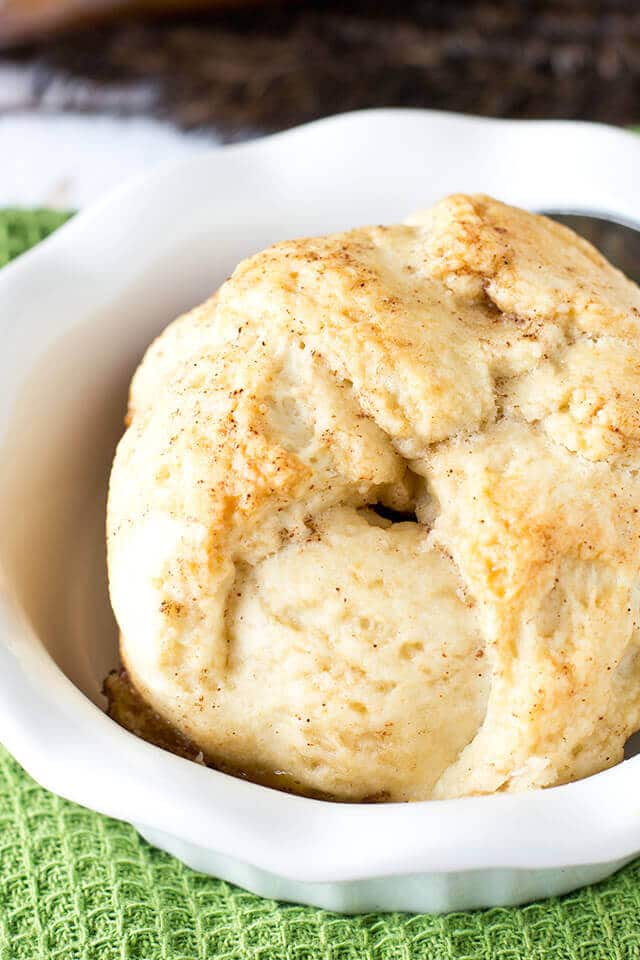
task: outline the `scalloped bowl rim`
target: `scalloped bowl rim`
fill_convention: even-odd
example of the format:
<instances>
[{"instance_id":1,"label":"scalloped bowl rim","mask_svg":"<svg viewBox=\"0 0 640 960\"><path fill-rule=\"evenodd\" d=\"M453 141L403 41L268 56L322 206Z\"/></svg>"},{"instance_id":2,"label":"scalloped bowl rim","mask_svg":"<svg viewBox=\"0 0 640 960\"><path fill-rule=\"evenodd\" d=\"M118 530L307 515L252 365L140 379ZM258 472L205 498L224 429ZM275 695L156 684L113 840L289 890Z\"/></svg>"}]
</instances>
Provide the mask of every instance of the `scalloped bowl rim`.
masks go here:
<instances>
[{"instance_id":1,"label":"scalloped bowl rim","mask_svg":"<svg viewBox=\"0 0 640 960\"><path fill-rule=\"evenodd\" d=\"M66 677L47 652L3 581L0 569L0 719L3 743L40 783L67 798L101 812L183 840L291 880L306 883L332 883L375 877L502 868L536 870L620 861L640 852L640 756L580 782L542 791L409 804L339 804L288 795L207 769L153 747L119 728ZM127 184L84 211L47 240L0 272L0 331L9 346L16 336L17 318L36 331L38 302L32 292L40 276L53 277L60 263L77 261L98 271L117 239L138 230L152 245L153 211L186 183L210 181L232 192L237 168L255 170L260 178L294 154L298 164L333 162L338 151L344 171L353 157L360 166L350 174L358 182L367 141L388 156L387 177L393 191L402 149L424 151L426 177L445 182L463 144L471 140L476 153L479 190L491 180L489 164L531 156L525 184L516 170L501 196L530 206L592 210L640 222L640 191L632 192L634 170L640 170L640 137L609 127L559 121L502 121L414 110L378 110L339 115L257 141L203 152ZM14 375L0 357L0 441L4 436L22 380L22 368ZM588 171L576 172L576 189L569 189L569 169L559 175L564 189L544 171L531 183L534 168L545 168L542 147L560 157L568 153ZM371 182L387 183L380 173L385 161L376 159ZM117 289L120 264L113 259L112 285ZM140 242L139 259L149 265L151 254ZM459 186L470 190L468 166ZM52 295L64 302L65 290L57 291L53 280ZM135 258L125 269L135 272Z\"/></svg>"}]
</instances>

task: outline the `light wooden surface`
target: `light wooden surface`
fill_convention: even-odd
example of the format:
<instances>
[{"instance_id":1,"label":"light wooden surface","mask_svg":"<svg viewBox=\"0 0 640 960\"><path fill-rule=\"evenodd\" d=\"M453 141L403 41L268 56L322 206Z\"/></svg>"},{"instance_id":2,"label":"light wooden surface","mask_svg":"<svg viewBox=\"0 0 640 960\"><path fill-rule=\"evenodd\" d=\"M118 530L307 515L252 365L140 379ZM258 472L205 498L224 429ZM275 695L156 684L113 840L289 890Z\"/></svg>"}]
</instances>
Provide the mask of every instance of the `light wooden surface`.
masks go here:
<instances>
[{"instance_id":1,"label":"light wooden surface","mask_svg":"<svg viewBox=\"0 0 640 960\"><path fill-rule=\"evenodd\" d=\"M49 36L53 33L79 26L98 23L124 16L139 15L164 15L170 13L185 13L193 10L211 8L229 8L245 4L247 0L5 0L0 6L0 43L8 44Z\"/></svg>"}]
</instances>

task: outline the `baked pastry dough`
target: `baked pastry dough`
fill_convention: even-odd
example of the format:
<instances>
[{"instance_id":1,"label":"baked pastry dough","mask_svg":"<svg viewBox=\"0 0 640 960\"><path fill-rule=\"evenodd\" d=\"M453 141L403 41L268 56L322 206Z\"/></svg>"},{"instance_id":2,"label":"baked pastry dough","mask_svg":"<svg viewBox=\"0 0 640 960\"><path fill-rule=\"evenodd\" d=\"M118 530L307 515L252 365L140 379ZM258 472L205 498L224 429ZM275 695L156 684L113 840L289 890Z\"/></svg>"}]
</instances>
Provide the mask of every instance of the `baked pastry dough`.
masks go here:
<instances>
[{"instance_id":1,"label":"baked pastry dough","mask_svg":"<svg viewBox=\"0 0 640 960\"><path fill-rule=\"evenodd\" d=\"M112 474L108 514L110 593L121 631L122 661L141 696L213 763L306 793L348 800L441 798L549 786L593 773L621 760L625 739L640 726L640 291L586 242L554 222L479 196L452 196L403 224L281 243L243 262L214 298L172 324L150 348L132 383L128 431L119 445Z\"/></svg>"}]
</instances>

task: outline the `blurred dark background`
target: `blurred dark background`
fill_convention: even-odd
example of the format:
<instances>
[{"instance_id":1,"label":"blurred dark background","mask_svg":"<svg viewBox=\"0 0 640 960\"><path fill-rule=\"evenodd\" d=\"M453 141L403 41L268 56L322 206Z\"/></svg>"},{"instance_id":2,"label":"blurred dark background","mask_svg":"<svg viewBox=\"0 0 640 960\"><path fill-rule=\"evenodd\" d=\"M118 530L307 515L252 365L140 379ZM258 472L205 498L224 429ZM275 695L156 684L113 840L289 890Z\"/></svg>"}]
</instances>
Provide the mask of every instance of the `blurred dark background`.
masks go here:
<instances>
[{"instance_id":1,"label":"blurred dark background","mask_svg":"<svg viewBox=\"0 0 640 960\"><path fill-rule=\"evenodd\" d=\"M576 118L620 124L640 123L640 1L632 0L420 0L369 2L363 0L268 4L191 12L180 10L159 16L121 3L101 5L92 25L86 22L87 0L58 19L50 14L53 0L23 0L30 16L21 17L20 0L6 0L0 16L0 111L70 111L131 116L144 114L171 121L183 128L214 130L226 141L286 128L336 111L394 105L425 107L494 116Z\"/></svg>"}]
</instances>

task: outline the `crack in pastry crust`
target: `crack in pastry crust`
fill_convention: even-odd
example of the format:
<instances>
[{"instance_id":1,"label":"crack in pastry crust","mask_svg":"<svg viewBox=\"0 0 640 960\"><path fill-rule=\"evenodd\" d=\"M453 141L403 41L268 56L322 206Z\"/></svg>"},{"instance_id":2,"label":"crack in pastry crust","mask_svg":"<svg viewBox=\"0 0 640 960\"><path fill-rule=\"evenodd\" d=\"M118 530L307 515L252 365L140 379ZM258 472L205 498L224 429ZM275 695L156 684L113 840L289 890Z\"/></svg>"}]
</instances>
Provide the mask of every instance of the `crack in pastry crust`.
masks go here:
<instances>
[{"instance_id":1,"label":"crack in pastry crust","mask_svg":"<svg viewBox=\"0 0 640 960\"><path fill-rule=\"evenodd\" d=\"M212 300L176 321L149 350L132 384L128 429L118 449L111 481L108 522L111 597L122 632L122 658L143 699L210 758L235 769L285 771L304 791L353 800L374 795L399 800L543 787L592 773L621 759L624 741L640 724L639 606L640 506L638 399L640 368L632 351L640 333L640 290L567 228L484 197L453 196L402 225L281 243L243 262ZM417 522L388 523L367 508L374 504L415 515Z\"/></svg>"}]
</instances>

